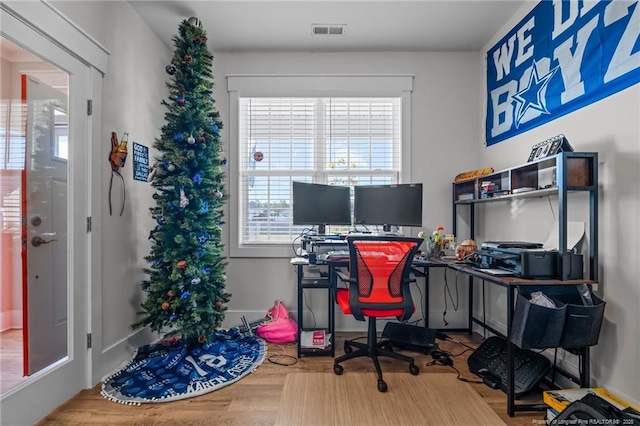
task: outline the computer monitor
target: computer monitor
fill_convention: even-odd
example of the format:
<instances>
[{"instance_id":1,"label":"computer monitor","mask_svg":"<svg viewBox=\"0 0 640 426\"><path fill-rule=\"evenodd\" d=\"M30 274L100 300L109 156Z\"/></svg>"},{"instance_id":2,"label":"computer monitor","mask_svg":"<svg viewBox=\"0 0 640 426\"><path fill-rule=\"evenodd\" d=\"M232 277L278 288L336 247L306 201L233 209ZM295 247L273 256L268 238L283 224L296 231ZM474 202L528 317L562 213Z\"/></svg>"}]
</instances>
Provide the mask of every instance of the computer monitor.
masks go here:
<instances>
[{"instance_id":1,"label":"computer monitor","mask_svg":"<svg viewBox=\"0 0 640 426\"><path fill-rule=\"evenodd\" d=\"M384 225L384 231L389 232L392 226L407 226L422 227L422 184L418 183L410 184L354 186L354 208L355 224L370 225Z\"/></svg>"},{"instance_id":2,"label":"computer monitor","mask_svg":"<svg viewBox=\"0 0 640 426\"><path fill-rule=\"evenodd\" d=\"M351 213L350 188L345 186L336 186L301 182L293 181L293 225L307 225L318 226L318 234L325 234L325 225L351 225Z\"/></svg>"}]
</instances>

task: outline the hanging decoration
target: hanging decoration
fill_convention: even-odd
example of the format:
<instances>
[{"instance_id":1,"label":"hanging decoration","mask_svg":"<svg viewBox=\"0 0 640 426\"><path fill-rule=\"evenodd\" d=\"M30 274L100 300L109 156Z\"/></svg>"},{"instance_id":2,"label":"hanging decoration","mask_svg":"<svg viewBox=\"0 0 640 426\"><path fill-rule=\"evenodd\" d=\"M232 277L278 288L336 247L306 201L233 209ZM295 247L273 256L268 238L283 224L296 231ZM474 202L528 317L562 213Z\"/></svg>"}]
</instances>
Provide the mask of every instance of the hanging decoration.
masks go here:
<instances>
[{"instance_id":1,"label":"hanging decoration","mask_svg":"<svg viewBox=\"0 0 640 426\"><path fill-rule=\"evenodd\" d=\"M123 214L125 205L126 197L125 181L119 170L121 168L125 165L128 152L127 153L128 133L124 132L121 142L118 142L118 138L116 132L111 132L111 150L108 158L110 163L112 172L110 180L108 196L109 200L109 214L112 215L112 201L113 179L115 174L121 179L122 185L122 201L120 213L120 217Z\"/></svg>"}]
</instances>

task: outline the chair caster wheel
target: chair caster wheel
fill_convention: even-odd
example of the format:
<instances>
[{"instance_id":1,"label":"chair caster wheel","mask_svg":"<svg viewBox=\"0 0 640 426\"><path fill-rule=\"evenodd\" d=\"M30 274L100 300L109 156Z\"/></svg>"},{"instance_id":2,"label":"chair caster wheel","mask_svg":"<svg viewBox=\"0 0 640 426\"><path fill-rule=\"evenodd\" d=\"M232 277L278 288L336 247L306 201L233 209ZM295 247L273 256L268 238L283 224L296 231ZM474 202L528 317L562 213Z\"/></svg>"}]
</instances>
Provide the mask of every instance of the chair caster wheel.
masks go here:
<instances>
[{"instance_id":1,"label":"chair caster wheel","mask_svg":"<svg viewBox=\"0 0 640 426\"><path fill-rule=\"evenodd\" d=\"M385 392L386 392L388 388L387 383L383 380L378 380L377 386L379 391L384 393Z\"/></svg>"},{"instance_id":2,"label":"chair caster wheel","mask_svg":"<svg viewBox=\"0 0 640 426\"><path fill-rule=\"evenodd\" d=\"M342 366L338 364L334 364L334 373L337 375L342 375L344 371L343 367Z\"/></svg>"},{"instance_id":3,"label":"chair caster wheel","mask_svg":"<svg viewBox=\"0 0 640 426\"><path fill-rule=\"evenodd\" d=\"M348 354L352 352L353 348L345 342L344 346L344 350L345 354Z\"/></svg>"},{"instance_id":4,"label":"chair caster wheel","mask_svg":"<svg viewBox=\"0 0 640 426\"><path fill-rule=\"evenodd\" d=\"M414 364L411 364L409 367L410 373L413 375L418 375L420 370L419 371L419 367Z\"/></svg>"}]
</instances>

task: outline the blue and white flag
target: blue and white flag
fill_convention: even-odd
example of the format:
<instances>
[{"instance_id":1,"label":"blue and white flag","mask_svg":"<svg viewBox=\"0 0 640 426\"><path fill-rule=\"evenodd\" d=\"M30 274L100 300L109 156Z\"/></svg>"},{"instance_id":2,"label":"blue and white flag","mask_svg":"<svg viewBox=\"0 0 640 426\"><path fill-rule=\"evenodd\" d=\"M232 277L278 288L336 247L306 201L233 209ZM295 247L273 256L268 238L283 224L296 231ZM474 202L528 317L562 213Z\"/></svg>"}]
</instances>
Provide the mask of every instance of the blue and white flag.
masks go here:
<instances>
[{"instance_id":1,"label":"blue and white flag","mask_svg":"<svg viewBox=\"0 0 640 426\"><path fill-rule=\"evenodd\" d=\"M543 0L511 31L487 52L487 94L486 145L492 145L563 116L640 82L640 8L638 1L624 0Z\"/></svg>"}]
</instances>

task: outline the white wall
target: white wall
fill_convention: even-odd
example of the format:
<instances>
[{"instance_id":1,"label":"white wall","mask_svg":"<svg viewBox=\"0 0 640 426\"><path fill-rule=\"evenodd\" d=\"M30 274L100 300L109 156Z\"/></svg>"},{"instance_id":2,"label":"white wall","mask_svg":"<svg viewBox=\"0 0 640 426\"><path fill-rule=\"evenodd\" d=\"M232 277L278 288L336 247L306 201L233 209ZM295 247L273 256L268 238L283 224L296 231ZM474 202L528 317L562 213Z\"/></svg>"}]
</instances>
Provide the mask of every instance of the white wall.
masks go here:
<instances>
[{"instance_id":1,"label":"white wall","mask_svg":"<svg viewBox=\"0 0 640 426\"><path fill-rule=\"evenodd\" d=\"M96 154L100 159L98 172L102 180L97 197L98 210L93 212L93 238L98 241L97 252L102 263L94 278L92 288L94 381L111 371L118 364L133 354L133 350L142 343L148 343L152 337L145 332L131 330L131 324L139 319L136 314L145 295L140 287L143 277L142 268L148 265L144 259L150 252L149 232L155 225L147 211L153 202L151 184L134 180L132 170L132 142L149 146L153 157L152 145L164 122L165 109L159 103L169 95L165 85L168 76L164 70L173 52L160 41L127 2L97 1L93 2L53 1L54 6L110 51L108 69L104 77L102 105L95 106L102 114L102 140L93 141ZM111 131L117 132L119 141L125 131L129 133L129 154L125 167L120 170L125 182L126 198L124 213L120 216L122 181L114 176L112 199L113 215L108 214L108 191L111 169L107 159L110 149ZM176 16L176 32L181 18Z\"/></svg>"},{"instance_id":2,"label":"white wall","mask_svg":"<svg viewBox=\"0 0 640 426\"><path fill-rule=\"evenodd\" d=\"M625 90L542 126L484 149L484 132L480 133L478 167L492 167L499 170L526 163L532 145L561 133L565 134L575 151L599 152L599 283L597 292L606 303L605 316L598 345L591 349L592 385L603 386L616 393L636 402L640 401L640 371L637 367L640 357L640 342L638 328L640 321L640 289L639 285L640 267L637 250L640 231L640 84ZM529 199L506 205L484 205L478 214L478 241L490 239L506 239L544 242L553 223L553 214L548 199ZM499 329L505 330L506 319L504 290L488 287L487 300L489 304L490 320ZM527 5L503 27L482 51L487 51L525 16L537 2ZM570 197L569 220L587 220L585 200L578 197ZM561 354L568 366L575 368L578 359L568 354ZM482 98L487 89L483 84Z\"/></svg>"},{"instance_id":3,"label":"white wall","mask_svg":"<svg viewBox=\"0 0 640 426\"><path fill-rule=\"evenodd\" d=\"M424 204L423 221L424 229L430 232L440 223L451 231L451 182L458 172L476 168L478 149L475 144L478 138L480 109L479 92L480 78L476 68L481 56L476 52L449 53L399 52L370 52L362 53L216 53L213 64L216 87L214 95L224 123L229 124L229 97L226 91L225 76L233 74L405 74L414 75L411 111L411 132L412 148L411 181L424 183ZM227 277L228 289L232 294L225 326L240 324L240 315L246 315L249 320L263 318L273 299L281 299L293 314L297 314L295 275L288 258L275 259L257 258L232 258L229 263ZM443 271L435 270L432 277L430 326L442 327L443 293ZM448 327L460 327L466 324L466 307L465 286L460 278L460 304L458 312L454 312L449 301ZM326 317L325 295L319 292L307 296L318 322L324 321ZM348 322L339 312L336 316L336 330L364 329L364 323ZM223 142L228 148L229 133L225 126L222 133ZM235 159L231 158L228 176L233 177ZM449 273L449 283L455 282L454 274ZM418 320L421 316L420 308L413 318ZM237 202L232 192L229 203ZM311 316L305 315L306 324L310 324ZM420 295L416 290L415 297L418 303ZM227 213L227 221L234 220Z\"/></svg>"}]
</instances>

